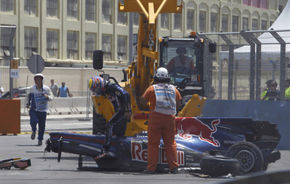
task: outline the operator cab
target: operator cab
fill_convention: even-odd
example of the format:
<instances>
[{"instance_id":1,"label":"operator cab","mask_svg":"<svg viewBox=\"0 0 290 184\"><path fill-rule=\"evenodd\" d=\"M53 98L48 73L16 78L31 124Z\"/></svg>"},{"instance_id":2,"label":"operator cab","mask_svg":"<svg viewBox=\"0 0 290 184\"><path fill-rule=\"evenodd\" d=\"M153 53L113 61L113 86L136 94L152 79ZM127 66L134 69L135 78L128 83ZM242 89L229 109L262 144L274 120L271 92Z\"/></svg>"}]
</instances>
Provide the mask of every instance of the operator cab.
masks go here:
<instances>
[{"instance_id":1,"label":"operator cab","mask_svg":"<svg viewBox=\"0 0 290 184\"><path fill-rule=\"evenodd\" d=\"M203 81L203 50L204 44L200 42L200 39L194 38L173 38L165 37L160 44L160 66L164 67L168 69L171 80L172 83L179 88L180 92L183 93L182 96L187 95L191 95L195 93L203 96L204 92Z\"/></svg>"}]
</instances>

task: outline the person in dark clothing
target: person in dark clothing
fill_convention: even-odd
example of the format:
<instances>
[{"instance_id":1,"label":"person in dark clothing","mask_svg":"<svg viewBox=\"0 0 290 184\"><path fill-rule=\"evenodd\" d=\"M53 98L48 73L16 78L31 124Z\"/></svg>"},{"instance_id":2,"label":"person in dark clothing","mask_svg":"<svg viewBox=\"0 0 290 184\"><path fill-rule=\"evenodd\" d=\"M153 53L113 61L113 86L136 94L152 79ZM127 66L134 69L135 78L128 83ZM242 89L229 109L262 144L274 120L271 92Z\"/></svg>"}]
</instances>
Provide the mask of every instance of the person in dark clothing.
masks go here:
<instances>
[{"instance_id":1,"label":"person in dark clothing","mask_svg":"<svg viewBox=\"0 0 290 184\"><path fill-rule=\"evenodd\" d=\"M105 136L105 142L103 148L104 146L105 151L109 149L111 142L111 140L113 133L117 136L121 137L124 136L126 128L127 119L128 115L131 111L130 110L130 98L129 93L116 83L111 83L100 76L94 76L89 79L89 86L90 90L95 94L93 95L99 95L106 96L108 95L113 105L114 105L115 113L107 123L106 125Z\"/></svg>"}]
</instances>

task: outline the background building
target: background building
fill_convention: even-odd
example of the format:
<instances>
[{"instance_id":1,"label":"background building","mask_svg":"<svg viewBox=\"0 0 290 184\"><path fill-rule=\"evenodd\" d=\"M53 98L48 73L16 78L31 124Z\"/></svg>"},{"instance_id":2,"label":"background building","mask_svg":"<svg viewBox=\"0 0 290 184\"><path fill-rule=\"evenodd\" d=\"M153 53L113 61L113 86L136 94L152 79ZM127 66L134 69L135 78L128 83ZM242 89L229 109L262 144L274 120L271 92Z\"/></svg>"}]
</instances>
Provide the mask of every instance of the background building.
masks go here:
<instances>
[{"instance_id":1,"label":"background building","mask_svg":"<svg viewBox=\"0 0 290 184\"><path fill-rule=\"evenodd\" d=\"M129 21L129 14L118 12L118 0L0 0L0 24L17 25L15 40L15 57L20 58L20 65L26 65L26 60L34 53L40 54L48 64L56 65L54 64L91 63L93 50L102 49L104 53L105 65L114 64L112 65L127 64L129 51L128 47L129 43L129 22L133 23L133 33L138 33L138 14L133 14L132 21ZM186 36L192 31L204 32L233 31L267 29L275 20L279 14L279 9L282 9L287 0L184 0L183 10L182 14L162 14L158 19L159 26L158 27L159 36ZM4 30L0 30L0 65L7 65L4 59L4 54L8 47L9 40L7 40L9 32Z\"/></svg>"}]
</instances>

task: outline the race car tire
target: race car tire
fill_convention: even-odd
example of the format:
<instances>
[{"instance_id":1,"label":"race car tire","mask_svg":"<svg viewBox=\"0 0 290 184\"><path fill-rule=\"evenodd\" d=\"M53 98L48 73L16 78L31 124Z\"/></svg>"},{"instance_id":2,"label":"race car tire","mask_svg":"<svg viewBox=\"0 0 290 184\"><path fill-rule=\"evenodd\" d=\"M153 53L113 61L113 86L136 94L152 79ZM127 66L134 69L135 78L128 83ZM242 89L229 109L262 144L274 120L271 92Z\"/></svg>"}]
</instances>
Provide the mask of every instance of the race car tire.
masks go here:
<instances>
[{"instance_id":1,"label":"race car tire","mask_svg":"<svg viewBox=\"0 0 290 184\"><path fill-rule=\"evenodd\" d=\"M254 172L260 171L264 170L265 165L264 162L264 158L262 153L260 149L254 144L250 142L240 142L231 146L227 151L225 156L235 158L240 161L240 174L244 174Z\"/></svg>"},{"instance_id":2,"label":"race car tire","mask_svg":"<svg viewBox=\"0 0 290 184\"><path fill-rule=\"evenodd\" d=\"M95 110L95 108L93 108L93 134L104 134L105 132L106 122L105 118L101 115L96 113Z\"/></svg>"},{"instance_id":3,"label":"race car tire","mask_svg":"<svg viewBox=\"0 0 290 184\"><path fill-rule=\"evenodd\" d=\"M200 162L201 173L204 174L208 175L212 177L217 177L226 175L230 173L233 175L235 175L239 172L240 166L240 164L238 160L233 158L221 156L206 156L202 158Z\"/></svg>"}]
</instances>

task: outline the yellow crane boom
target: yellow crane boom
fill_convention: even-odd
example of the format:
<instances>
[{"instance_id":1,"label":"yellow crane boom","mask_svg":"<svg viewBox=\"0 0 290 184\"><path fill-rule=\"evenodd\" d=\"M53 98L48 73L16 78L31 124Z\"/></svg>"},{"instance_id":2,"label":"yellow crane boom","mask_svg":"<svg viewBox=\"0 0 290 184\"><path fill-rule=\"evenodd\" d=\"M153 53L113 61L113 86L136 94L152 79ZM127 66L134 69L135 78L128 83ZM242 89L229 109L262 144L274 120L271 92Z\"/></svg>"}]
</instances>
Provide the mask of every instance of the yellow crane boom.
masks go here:
<instances>
[{"instance_id":1,"label":"yellow crane boom","mask_svg":"<svg viewBox=\"0 0 290 184\"><path fill-rule=\"evenodd\" d=\"M137 104L139 104L139 98L150 84L152 82L153 78L156 60L158 59L158 53L156 47L156 34L157 18L160 13L180 13L182 10L182 4L178 5L177 0L124 0L122 4L119 0L119 11L124 12L135 12L140 14L139 21L139 27L137 49L137 62L129 66L128 77L131 90L130 94L134 94L135 98ZM134 104L132 109L134 112L134 107L139 106Z\"/></svg>"}]
</instances>

